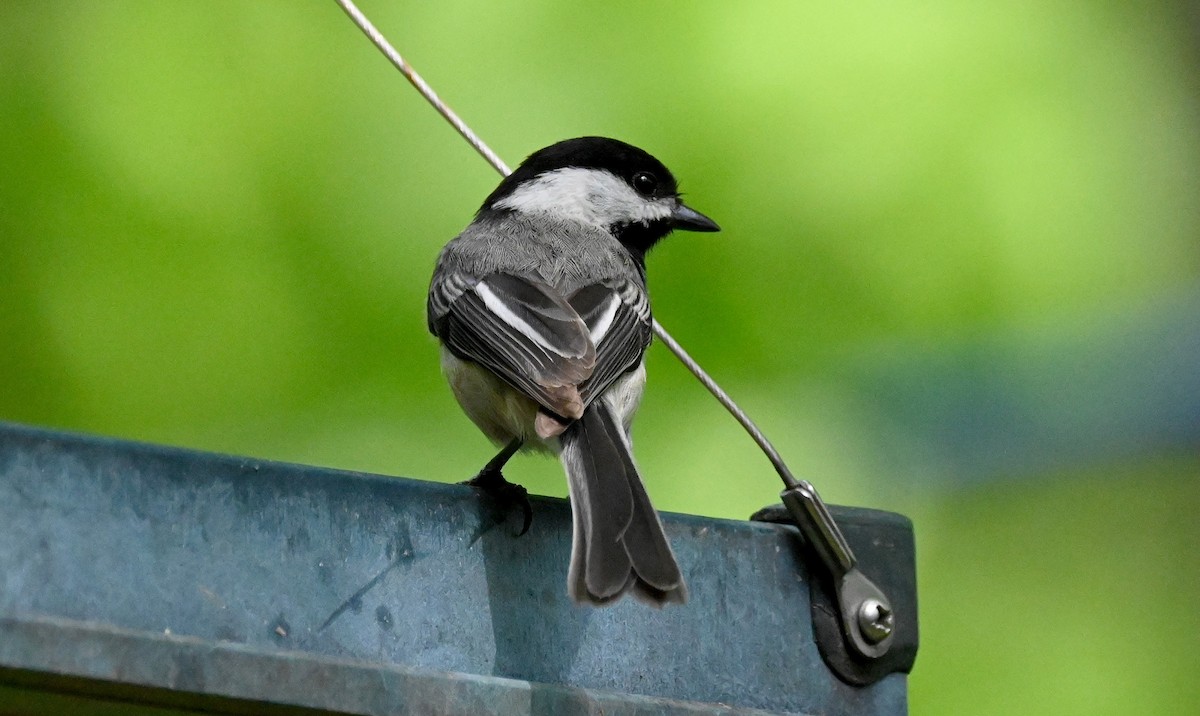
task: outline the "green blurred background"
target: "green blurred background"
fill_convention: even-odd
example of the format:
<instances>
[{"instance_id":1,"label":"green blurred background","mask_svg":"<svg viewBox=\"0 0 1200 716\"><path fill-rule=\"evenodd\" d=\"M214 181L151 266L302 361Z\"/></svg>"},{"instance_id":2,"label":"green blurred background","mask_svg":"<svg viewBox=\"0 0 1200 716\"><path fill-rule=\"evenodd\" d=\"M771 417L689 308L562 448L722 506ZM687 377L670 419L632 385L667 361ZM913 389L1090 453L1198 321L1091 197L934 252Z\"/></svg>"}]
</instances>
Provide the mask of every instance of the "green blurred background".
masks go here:
<instances>
[{"instance_id":1,"label":"green blurred background","mask_svg":"<svg viewBox=\"0 0 1200 716\"><path fill-rule=\"evenodd\" d=\"M566 3L364 3L364 8L445 98L512 164L540 146L583 133L616 136L656 153L680 178L690 204L721 222L722 234L673 236L649 260L656 315L763 426L796 471L814 481L829 501L903 511L917 524L923 647L910 683L913 714L1195 713L1200 525L1200 14L1195 3L1038 2L710 3ZM471 476L493 450L458 410L438 372L436 345L424 328L424 297L435 254L468 220L499 178L406 85L331 2L145 2L4 2L0 20L0 419L232 453L452 482ZM776 497L778 480L747 438L664 348L650 350L650 384L636 430L638 458L660 509L740 519ZM508 474L540 494L566 494L559 466L545 459L518 458Z\"/></svg>"}]
</instances>

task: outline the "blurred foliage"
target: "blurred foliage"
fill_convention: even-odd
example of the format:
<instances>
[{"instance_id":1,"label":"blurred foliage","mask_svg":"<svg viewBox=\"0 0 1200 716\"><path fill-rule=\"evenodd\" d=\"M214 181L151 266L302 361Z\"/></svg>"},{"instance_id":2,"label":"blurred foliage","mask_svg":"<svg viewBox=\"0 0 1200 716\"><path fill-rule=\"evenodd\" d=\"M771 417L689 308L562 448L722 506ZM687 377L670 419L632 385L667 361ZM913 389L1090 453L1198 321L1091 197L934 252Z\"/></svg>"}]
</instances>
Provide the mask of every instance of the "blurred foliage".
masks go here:
<instances>
[{"instance_id":1,"label":"blurred foliage","mask_svg":"<svg viewBox=\"0 0 1200 716\"><path fill-rule=\"evenodd\" d=\"M612 135L647 148L677 173L692 205L721 222L723 234L673 236L649 260L657 316L766 428L795 470L814 480L829 500L903 511L917 521L924 642L910 686L915 714L1184 713L1200 701L1200 689L1185 671L1200 620L1190 598L1196 583L1200 456L1200 45L1196 7L1169 3L712 3L707 5L542 2L367 4L365 9L435 87L511 163L554 140L586 134ZM0 16L0 418L277 459L441 480L468 478L492 452L444 388L422 310L436 250L464 226L498 178L452 133L330 3L110 2L5 2ZM655 348L637 436L638 457L660 508L740 519L775 496L777 481L755 448L664 350ZM565 494L558 466L526 457L509 474L540 493Z\"/></svg>"}]
</instances>

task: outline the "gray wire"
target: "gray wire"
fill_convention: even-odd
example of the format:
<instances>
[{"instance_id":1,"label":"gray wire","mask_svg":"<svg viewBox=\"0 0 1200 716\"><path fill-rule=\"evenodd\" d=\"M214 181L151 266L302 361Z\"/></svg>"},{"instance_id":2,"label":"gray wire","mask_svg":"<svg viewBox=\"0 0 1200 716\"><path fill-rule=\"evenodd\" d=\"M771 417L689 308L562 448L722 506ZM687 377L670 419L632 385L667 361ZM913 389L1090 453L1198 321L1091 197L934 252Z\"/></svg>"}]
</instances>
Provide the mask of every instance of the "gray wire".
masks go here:
<instances>
[{"instance_id":1,"label":"gray wire","mask_svg":"<svg viewBox=\"0 0 1200 716\"><path fill-rule=\"evenodd\" d=\"M335 0L356 25L387 58L410 82L417 90L459 133L480 154L503 176L507 176L512 171L466 124L436 93L432 88L401 56L379 31L351 0Z\"/></svg>"},{"instance_id":2,"label":"gray wire","mask_svg":"<svg viewBox=\"0 0 1200 716\"><path fill-rule=\"evenodd\" d=\"M764 453L787 488L793 488L800 484L792 474L771 442L752 420L716 382L659 323L656 319L652 319L654 332L666 346L730 413L746 431Z\"/></svg>"},{"instance_id":3,"label":"gray wire","mask_svg":"<svg viewBox=\"0 0 1200 716\"><path fill-rule=\"evenodd\" d=\"M436 93L401 56L351 0L335 0L357 26L418 91L459 133L485 160L504 177L512 171L466 124ZM662 342L729 412L747 432L768 458L786 486L791 489L799 484L769 440L750 418L680 345L657 320L653 319L653 330Z\"/></svg>"}]
</instances>

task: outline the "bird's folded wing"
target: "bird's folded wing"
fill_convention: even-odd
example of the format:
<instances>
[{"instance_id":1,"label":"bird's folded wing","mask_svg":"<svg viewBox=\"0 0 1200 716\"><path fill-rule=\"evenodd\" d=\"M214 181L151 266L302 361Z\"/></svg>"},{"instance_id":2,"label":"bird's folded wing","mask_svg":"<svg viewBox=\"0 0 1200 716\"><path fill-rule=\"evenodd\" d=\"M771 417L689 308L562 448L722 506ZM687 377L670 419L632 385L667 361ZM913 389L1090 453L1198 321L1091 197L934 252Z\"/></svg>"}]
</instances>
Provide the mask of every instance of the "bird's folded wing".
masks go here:
<instances>
[{"instance_id":1,"label":"bird's folded wing","mask_svg":"<svg viewBox=\"0 0 1200 716\"><path fill-rule=\"evenodd\" d=\"M429 299L430 328L456 356L481 364L554 414L569 419L579 418L586 404L580 396L579 388L592 374L597 355L587 325L562 295L551 286L538 280L497 273L475 281L458 274L438 275L431 287Z\"/></svg>"},{"instance_id":2,"label":"bird's folded wing","mask_svg":"<svg viewBox=\"0 0 1200 716\"><path fill-rule=\"evenodd\" d=\"M652 338L651 313L645 290L631 281L594 284L577 291L569 299L571 307L580 315L587 327L590 340L596 347L596 358L594 370L579 388L585 405L601 394L621 375L637 367Z\"/></svg>"}]
</instances>

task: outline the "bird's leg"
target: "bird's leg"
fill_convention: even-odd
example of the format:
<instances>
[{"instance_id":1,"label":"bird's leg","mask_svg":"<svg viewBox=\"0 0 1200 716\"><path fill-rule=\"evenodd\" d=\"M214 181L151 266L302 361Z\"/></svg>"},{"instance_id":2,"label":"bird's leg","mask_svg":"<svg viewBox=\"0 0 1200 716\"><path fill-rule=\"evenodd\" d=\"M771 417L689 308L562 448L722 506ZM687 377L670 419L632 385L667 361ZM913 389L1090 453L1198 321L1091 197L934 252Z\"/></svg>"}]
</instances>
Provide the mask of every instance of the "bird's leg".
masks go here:
<instances>
[{"instance_id":1,"label":"bird's leg","mask_svg":"<svg viewBox=\"0 0 1200 716\"><path fill-rule=\"evenodd\" d=\"M502 469L511 458L519 449L523 443L522 438L514 438L494 457L488 462L476 477L470 482L472 483L485 475L494 473L496 477L500 480L504 479L501 474Z\"/></svg>"},{"instance_id":2,"label":"bird's leg","mask_svg":"<svg viewBox=\"0 0 1200 716\"><path fill-rule=\"evenodd\" d=\"M521 507L523 515L523 526L518 536L525 534L530 528L532 520L532 508L528 498L528 492L524 487L507 481L502 474L502 468L521 446L523 442L521 438L515 438L484 466L475 477L463 483L481 490L494 499L511 506L515 504Z\"/></svg>"}]
</instances>

